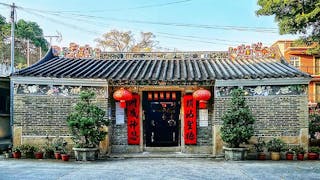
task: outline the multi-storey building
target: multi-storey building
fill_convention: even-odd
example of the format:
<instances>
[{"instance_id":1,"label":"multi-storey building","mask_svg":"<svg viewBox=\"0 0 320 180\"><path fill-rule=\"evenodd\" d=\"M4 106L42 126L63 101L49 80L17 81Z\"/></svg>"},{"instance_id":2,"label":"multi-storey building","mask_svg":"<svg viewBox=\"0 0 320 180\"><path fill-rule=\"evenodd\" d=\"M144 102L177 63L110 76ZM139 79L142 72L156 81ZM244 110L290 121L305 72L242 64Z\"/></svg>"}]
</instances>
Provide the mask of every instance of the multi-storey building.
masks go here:
<instances>
[{"instance_id":1,"label":"multi-storey building","mask_svg":"<svg viewBox=\"0 0 320 180\"><path fill-rule=\"evenodd\" d=\"M304 72L309 73L312 77L312 79L309 84L309 88L308 93L309 97L309 105L315 105L319 103L320 103L320 52L316 53L308 54L307 50L315 46L303 46L295 45L294 41L292 40L279 40L272 45L272 48L277 49L279 53L277 54L283 57L288 63Z\"/></svg>"}]
</instances>

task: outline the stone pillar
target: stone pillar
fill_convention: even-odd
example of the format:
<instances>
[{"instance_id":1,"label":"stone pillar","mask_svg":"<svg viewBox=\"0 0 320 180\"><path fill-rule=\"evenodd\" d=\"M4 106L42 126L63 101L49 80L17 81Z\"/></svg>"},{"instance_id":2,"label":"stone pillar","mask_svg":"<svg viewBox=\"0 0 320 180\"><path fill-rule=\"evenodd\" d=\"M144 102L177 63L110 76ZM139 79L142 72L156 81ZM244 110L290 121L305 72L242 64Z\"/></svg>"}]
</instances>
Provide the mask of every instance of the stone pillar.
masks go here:
<instances>
[{"instance_id":1,"label":"stone pillar","mask_svg":"<svg viewBox=\"0 0 320 180\"><path fill-rule=\"evenodd\" d=\"M223 152L223 142L220 135L220 131L221 125L215 125L212 127L213 133L213 155L221 155Z\"/></svg>"},{"instance_id":2,"label":"stone pillar","mask_svg":"<svg viewBox=\"0 0 320 180\"><path fill-rule=\"evenodd\" d=\"M104 127L103 130L108 133L103 141L101 141L99 146L100 150L101 153L104 154L108 154L109 146L109 130L108 132L109 127Z\"/></svg>"},{"instance_id":3,"label":"stone pillar","mask_svg":"<svg viewBox=\"0 0 320 180\"><path fill-rule=\"evenodd\" d=\"M17 146L21 145L22 141L22 127L17 126L13 126L13 146Z\"/></svg>"},{"instance_id":4,"label":"stone pillar","mask_svg":"<svg viewBox=\"0 0 320 180\"><path fill-rule=\"evenodd\" d=\"M301 128L300 131L299 142L300 140L299 144L307 150L309 143L309 133L308 128Z\"/></svg>"}]
</instances>

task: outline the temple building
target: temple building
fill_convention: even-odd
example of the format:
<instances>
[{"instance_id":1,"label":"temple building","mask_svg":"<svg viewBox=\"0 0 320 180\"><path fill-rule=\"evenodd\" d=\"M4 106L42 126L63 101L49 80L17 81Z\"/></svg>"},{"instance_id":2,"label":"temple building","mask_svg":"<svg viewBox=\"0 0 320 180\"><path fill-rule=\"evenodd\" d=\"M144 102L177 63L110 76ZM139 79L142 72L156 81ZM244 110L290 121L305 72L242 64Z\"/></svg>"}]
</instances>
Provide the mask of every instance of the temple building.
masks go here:
<instances>
[{"instance_id":1,"label":"temple building","mask_svg":"<svg viewBox=\"0 0 320 180\"><path fill-rule=\"evenodd\" d=\"M221 117L229 106L230 98L230 91L234 88L240 87L245 91L247 102L256 120L255 125L255 135L252 139L253 143L258 136L267 139L278 137L290 144L308 147L308 84L311 78L308 74L300 71L284 61L269 58L241 57L230 59L227 52L212 52L132 53L107 53L100 59L59 57L50 50L45 57L35 64L12 75L10 80L14 86L13 93L13 141L14 145L26 143L45 143L48 139L58 136L63 137L69 141L70 137L66 123L66 117L78 100L80 90L93 90L96 94L96 102L107 111L107 117L113 121L108 130L108 139L102 145L103 152L120 153L133 153L155 151L179 152L193 154L221 155L223 143L220 137ZM134 97L130 100L120 102L112 96L118 91L129 91Z\"/></svg>"}]
</instances>

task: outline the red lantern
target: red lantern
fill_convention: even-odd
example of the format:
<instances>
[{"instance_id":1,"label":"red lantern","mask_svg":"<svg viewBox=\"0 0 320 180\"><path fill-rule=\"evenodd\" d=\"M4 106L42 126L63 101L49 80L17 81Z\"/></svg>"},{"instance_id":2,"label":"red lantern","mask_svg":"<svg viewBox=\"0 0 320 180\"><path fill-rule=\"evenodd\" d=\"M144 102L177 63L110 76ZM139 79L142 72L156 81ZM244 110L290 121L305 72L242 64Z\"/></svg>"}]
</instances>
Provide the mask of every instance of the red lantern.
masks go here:
<instances>
[{"instance_id":1,"label":"red lantern","mask_svg":"<svg viewBox=\"0 0 320 180\"><path fill-rule=\"evenodd\" d=\"M115 100L119 100L120 102L120 107L125 108L126 106L126 102L124 101L128 101L132 99L132 94L131 92L124 89L125 88L120 88L120 89L114 92L113 97Z\"/></svg>"},{"instance_id":2,"label":"red lantern","mask_svg":"<svg viewBox=\"0 0 320 180\"><path fill-rule=\"evenodd\" d=\"M205 89L200 89L196 91L193 94L193 98L198 101L199 101L199 108L202 109L206 109L207 107L207 102L211 97L211 92Z\"/></svg>"}]
</instances>

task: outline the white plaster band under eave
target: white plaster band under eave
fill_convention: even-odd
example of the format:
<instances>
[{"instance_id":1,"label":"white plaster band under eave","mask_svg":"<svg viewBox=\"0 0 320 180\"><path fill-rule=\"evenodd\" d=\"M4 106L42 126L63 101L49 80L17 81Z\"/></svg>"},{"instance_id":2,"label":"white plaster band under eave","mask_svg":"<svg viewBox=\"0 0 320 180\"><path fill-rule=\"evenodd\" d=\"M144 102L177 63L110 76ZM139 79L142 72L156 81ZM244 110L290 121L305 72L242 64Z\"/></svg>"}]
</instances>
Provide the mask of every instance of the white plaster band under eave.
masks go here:
<instances>
[{"instance_id":1,"label":"white plaster band under eave","mask_svg":"<svg viewBox=\"0 0 320 180\"><path fill-rule=\"evenodd\" d=\"M105 79L82 79L64 78L60 78L40 77L26 77L12 76L11 79L15 84L32 84L51 85L62 85L81 86L90 86L103 87L107 87L108 85L108 81Z\"/></svg>"},{"instance_id":2,"label":"white plaster band under eave","mask_svg":"<svg viewBox=\"0 0 320 180\"><path fill-rule=\"evenodd\" d=\"M47 135L49 136L45 136L41 135L43 136L35 135L23 135L20 137L27 138L48 138L46 137L51 138L53 137L54 138L58 137L57 136ZM68 138L69 137L73 137L71 136L58 136L59 137Z\"/></svg>"},{"instance_id":3,"label":"white plaster band under eave","mask_svg":"<svg viewBox=\"0 0 320 180\"><path fill-rule=\"evenodd\" d=\"M267 85L286 85L309 84L311 78L306 78L302 77L300 78L282 78L258 79L243 79L225 80L216 80L215 85L215 87L234 86L248 86Z\"/></svg>"}]
</instances>

